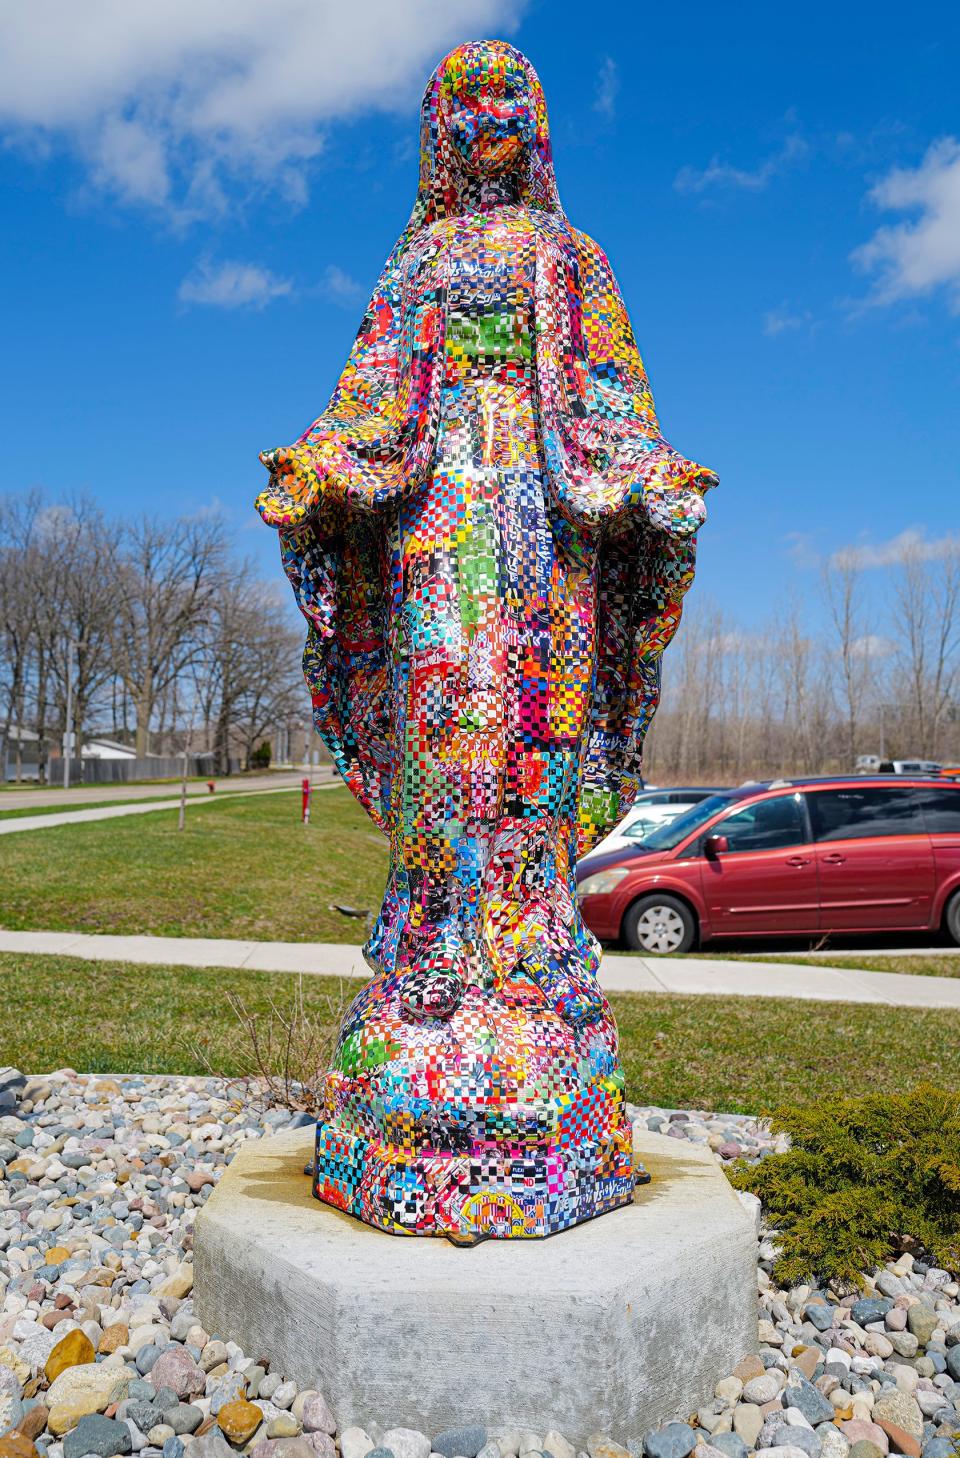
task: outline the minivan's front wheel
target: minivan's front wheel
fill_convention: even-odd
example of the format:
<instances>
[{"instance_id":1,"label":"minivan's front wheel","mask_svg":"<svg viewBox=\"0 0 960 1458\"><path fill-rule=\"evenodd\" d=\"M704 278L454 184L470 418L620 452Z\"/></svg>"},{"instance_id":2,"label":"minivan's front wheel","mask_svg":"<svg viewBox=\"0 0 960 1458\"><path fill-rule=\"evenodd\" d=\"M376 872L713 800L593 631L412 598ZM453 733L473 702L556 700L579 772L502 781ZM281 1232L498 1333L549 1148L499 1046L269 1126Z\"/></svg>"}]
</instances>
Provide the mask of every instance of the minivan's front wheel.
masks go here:
<instances>
[{"instance_id":1,"label":"minivan's front wheel","mask_svg":"<svg viewBox=\"0 0 960 1458\"><path fill-rule=\"evenodd\" d=\"M960 944L960 891L956 891L953 895L947 905L944 916L944 925L951 938L955 943Z\"/></svg>"},{"instance_id":2,"label":"minivan's front wheel","mask_svg":"<svg viewBox=\"0 0 960 1458\"><path fill-rule=\"evenodd\" d=\"M631 949L657 955L687 952L693 947L696 937L696 923L693 913L683 901L667 894L652 894L639 899L628 908L623 921L623 936Z\"/></svg>"}]
</instances>

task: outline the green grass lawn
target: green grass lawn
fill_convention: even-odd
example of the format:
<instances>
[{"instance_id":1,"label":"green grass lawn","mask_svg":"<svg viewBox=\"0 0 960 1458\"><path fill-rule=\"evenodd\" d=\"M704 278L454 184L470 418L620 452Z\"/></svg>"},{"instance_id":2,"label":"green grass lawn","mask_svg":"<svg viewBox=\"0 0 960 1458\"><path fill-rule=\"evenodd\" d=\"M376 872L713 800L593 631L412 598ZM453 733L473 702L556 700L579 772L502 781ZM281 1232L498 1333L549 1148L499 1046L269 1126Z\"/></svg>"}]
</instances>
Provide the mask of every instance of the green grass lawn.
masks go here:
<instances>
[{"instance_id":1,"label":"green grass lawn","mask_svg":"<svg viewBox=\"0 0 960 1458\"><path fill-rule=\"evenodd\" d=\"M344 787L315 793L310 826L300 824L300 790L224 800L187 811L186 830L177 831L177 810L23 832L0 840L0 923L5 929L148 934L271 940L357 942L363 939L364 925L328 909L331 901L378 909L387 868L387 843Z\"/></svg>"},{"instance_id":2,"label":"green grass lawn","mask_svg":"<svg viewBox=\"0 0 960 1458\"><path fill-rule=\"evenodd\" d=\"M754 1112L786 1100L815 1100L841 1089L848 1095L903 1089L922 1077L954 1087L960 1078L960 1014L859 1005L621 993L610 998L619 1023L629 1096L634 1102ZM218 1072L235 1075L246 1069L237 1047L237 1024L227 1002L228 990L239 992L248 1008L266 1015L271 1000L291 1004L298 981L294 976L215 969L195 970L7 954L0 956L0 986L8 1013L0 1030L0 1061L36 1073L68 1065L81 1072L209 1072L206 1061ZM356 993L360 983L317 977L303 978L304 1001L319 1017L335 1018L338 1005Z\"/></svg>"}]
</instances>

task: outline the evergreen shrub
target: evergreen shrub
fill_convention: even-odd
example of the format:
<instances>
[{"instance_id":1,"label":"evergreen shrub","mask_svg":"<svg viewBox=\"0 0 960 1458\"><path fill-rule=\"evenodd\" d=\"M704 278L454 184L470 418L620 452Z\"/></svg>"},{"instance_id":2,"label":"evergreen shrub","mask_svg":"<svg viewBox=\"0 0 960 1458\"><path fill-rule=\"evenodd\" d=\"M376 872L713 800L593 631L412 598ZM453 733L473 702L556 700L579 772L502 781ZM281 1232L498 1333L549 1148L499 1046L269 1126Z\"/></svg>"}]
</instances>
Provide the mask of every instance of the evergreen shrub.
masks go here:
<instances>
[{"instance_id":1,"label":"evergreen shrub","mask_svg":"<svg viewBox=\"0 0 960 1458\"><path fill-rule=\"evenodd\" d=\"M752 1165L739 1160L730 1173L734 1186L758 1195L780 1251L773 1275L783 1286L811 1280L857 1287L864 1273L906 1251L956 1274L960 1273L960 1093L922 1083L906 1093L825 1100L814 1104L782 1106L769 1115L772 1129L789 1135L792 1147Z\"/></svg>"}]
</instances>

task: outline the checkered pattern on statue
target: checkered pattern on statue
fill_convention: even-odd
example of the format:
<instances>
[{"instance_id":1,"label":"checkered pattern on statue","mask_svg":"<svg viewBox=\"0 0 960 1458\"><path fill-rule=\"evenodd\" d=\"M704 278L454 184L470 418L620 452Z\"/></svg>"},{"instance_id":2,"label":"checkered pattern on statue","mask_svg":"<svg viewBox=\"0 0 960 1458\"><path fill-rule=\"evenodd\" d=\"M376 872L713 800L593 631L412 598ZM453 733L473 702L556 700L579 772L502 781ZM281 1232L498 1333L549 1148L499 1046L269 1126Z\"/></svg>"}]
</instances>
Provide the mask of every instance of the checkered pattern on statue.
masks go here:
<instances>
[{"instance_id":1,"label":"checkered pattern on statue","mask_svg":"<svg viewBox=\"0 0 960 1458\"><path fill-rule=\"evenodd\" d=\"M599 950L580 918L575 860L624 814L640 786L642 743L660 693L660 659L678 625L710 474L664 441L628 315L603 249L567 221L557 194L543 91L529 61L502 41L458 46L429 80L422 107L420 184L413 212L381 276L330 404L296 443L264 454L271 476L258 508L280 532L284 565L310 627L304 661L317 727L348 785L390 839L390 867L382 906L364 952L375 974L344 1019L318 1136L316 1193L386 1230L472 1236L541 1236L627 1202L633 1182L615 1025L596 981Z\"/></svg>"}]
</instances>

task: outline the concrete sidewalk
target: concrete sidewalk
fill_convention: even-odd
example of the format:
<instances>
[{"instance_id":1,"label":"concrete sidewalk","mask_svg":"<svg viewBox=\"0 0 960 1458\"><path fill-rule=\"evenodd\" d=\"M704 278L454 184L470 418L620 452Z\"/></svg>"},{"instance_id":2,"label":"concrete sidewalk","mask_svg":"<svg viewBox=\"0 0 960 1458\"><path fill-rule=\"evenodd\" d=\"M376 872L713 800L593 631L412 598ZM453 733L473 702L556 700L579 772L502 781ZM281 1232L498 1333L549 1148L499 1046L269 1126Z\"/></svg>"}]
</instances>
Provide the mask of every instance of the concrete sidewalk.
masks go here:
<instances>
[{"instance_id":1,"label":"concrete sidewalk","mask_svg":"<svg viewBox=\"0 0 960 1458\"><path fill-rule=\"evenodd\" d=\"M175 798L151 800L145 803L132 802L87 809L52 812L40 815L5 818L0 818L0 835L51 828L58 826L178 809L182 800L179 794ZM191 809L204 805L221 804L235 798L293 792L296 787L292 784L267 788L229 790L220 794L188 795L184 804ZM314 784L313 791L334 788L342 782L338 779Z\"/></svg>"},{"instance_id":2,"label":"concrete sidewalk","mask_svg":"<svg viewBox=\"0 0 960 1458\"><path fill-rule=\"evenodd\" d=\"M751 963L689 958L645 958L610 955L603 958L599 982L608 991L797 999L921 1008L940 1008L960 1012L960 979L857 971L843 966L794 967L777 963ZM0 931L0 952L69 956L89 960L112 960L148 965L171 965L196 968L209 967L363 978L370 974L358 947L339 944L292 943L170 937L94 935L65 932Z\"/></svg>"}]
</instances>

